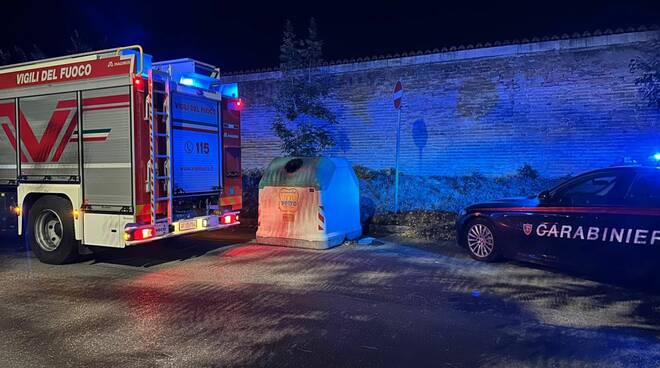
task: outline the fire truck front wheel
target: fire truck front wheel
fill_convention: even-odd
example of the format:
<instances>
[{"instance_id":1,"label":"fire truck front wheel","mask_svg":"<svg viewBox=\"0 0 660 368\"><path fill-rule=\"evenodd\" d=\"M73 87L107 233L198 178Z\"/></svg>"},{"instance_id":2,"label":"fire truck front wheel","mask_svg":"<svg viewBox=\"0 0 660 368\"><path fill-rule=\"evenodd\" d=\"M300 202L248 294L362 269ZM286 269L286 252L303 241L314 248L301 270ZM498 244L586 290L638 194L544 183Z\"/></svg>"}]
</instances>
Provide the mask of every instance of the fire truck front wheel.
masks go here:
<instances>
[{"instance_id":1,"label":"fire truck front wheel","mask_svg":"<svg viewBox=\"0 0 660 368\"><path fill-rule=\"evenodd\" d=\"M78 255L78 245L74 235L73 212L71 203L66 199L56 196L44 196L35 202L31 207L28 212L27 236L33 253L40 261L50 264L61 264L73 261Z\"/></svg>"}]
</instances>

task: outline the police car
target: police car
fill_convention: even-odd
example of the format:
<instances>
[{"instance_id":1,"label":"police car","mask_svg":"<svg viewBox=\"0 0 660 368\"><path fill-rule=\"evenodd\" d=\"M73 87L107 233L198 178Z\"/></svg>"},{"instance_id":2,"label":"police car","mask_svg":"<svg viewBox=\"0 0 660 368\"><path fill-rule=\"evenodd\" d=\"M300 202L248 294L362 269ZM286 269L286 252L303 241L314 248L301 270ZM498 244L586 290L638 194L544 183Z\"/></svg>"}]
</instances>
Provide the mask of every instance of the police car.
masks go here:
<instances>
[{"instance_id":1,"label":"police car","mask_svg":"<svg viewBox=\"0 0 660 368\"><path fill-rule=\"evenodd\" d=\"M625 166L602 169L582 174L536 196L527 198L507 199L472 205L462 211L457 222L457 234L460 245L464 247L474 259L487 262L505 258L509 258L546 264L574 266L581 270L588 271L603 265L610 271L653 269L657 274L660 263L660 167Z\"/></svg>"}]
</instances>

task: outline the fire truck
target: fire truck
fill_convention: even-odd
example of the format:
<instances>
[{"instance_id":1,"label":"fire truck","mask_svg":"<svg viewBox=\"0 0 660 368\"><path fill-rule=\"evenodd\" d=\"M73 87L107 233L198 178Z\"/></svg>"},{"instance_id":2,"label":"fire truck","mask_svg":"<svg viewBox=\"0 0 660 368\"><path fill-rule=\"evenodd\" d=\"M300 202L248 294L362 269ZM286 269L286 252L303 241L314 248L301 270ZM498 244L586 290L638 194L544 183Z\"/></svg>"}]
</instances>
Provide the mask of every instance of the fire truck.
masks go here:
<instances>
[{"instance_id":1,"label":"fire truck","mask_svg":"<svg viewBox=\"0 0 660 368\"><path fill-rule=\"evenodd\" d=\"M69 263L95 246L121 248L179 235L230 227L238 224L242 198L240 120L241 101L236 84L220 84L218 68L192 59L180 59L156 62L138 46L129 46L0 67L0 202L6 213L0 216L0 225L26 237L34 255L43 262L53 264Z\"/></svg>"}]
</instances>

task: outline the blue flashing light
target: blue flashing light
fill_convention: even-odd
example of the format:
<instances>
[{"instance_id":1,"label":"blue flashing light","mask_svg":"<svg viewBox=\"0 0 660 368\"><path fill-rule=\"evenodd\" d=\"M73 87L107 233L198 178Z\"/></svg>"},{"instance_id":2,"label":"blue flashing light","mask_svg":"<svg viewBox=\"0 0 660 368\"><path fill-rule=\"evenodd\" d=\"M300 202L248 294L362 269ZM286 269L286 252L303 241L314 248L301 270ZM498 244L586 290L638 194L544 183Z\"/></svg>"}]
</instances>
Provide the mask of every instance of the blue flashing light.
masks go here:
<instances>
[{"instance_id":1,"label":"blue flashing light","mask_svg":"<svg viewBox=\"0 0 660 368\"><path fill-rule=\"evenodd\" d=\"M180 80L180 84L186 85L188 86L192 86L196 83L195 82L192 78L182 77Z\"/></svg>"},{"instance_id":2,"label":"blue flashing light","mask_svg":"<svg viewBox=\"0 0 660 368\"><path fill-rule=\"evenodd\" d=\"M238 85L235 83L229 83L231 84L226 84L222 85L221 90L222 95L226 97L234 98L238 98L239 96Z\"/></svg>"},{"instance_id":3,"label":"blue flashing light","mask_svg":"<svg viewBox=\"0 0 660 368\"><path fill-rule=\"evenodd\" d=\"M660 161L660 152L656 153L651 157L656 161Z\"/></svg>"}]
</instances>

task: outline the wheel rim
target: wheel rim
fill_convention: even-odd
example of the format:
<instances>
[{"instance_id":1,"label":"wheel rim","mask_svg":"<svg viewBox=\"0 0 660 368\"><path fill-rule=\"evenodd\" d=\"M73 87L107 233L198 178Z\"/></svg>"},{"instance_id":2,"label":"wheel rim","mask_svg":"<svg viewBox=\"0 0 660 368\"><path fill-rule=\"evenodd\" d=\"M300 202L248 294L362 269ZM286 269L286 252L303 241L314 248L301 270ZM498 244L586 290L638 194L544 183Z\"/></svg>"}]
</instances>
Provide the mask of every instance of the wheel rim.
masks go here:
<instances>
[{"instance_id":1,"label":"wheel rim","mask_svg":"<svg viewBox=\"0 0 660 368\"><path fill-rule=\"evenodd\" d=\"M58 248L62 241L62 221L55 211L45 209L36 218L34 230L36 240L40 248L46 251L51 252Z\"/></svg>"},{"instance_id":2,"label":"wheel rim","mask_svg":"<svg viewBox=\"0 0 660 368\"><path fill-rule=\"evenodd\" d=\"M476 257L485 258L492 254L494 247L494 238L492 232L486 225L480 224L475 224L468 230L467 242L470 250Z\"/></svg>"}]
</instances>

